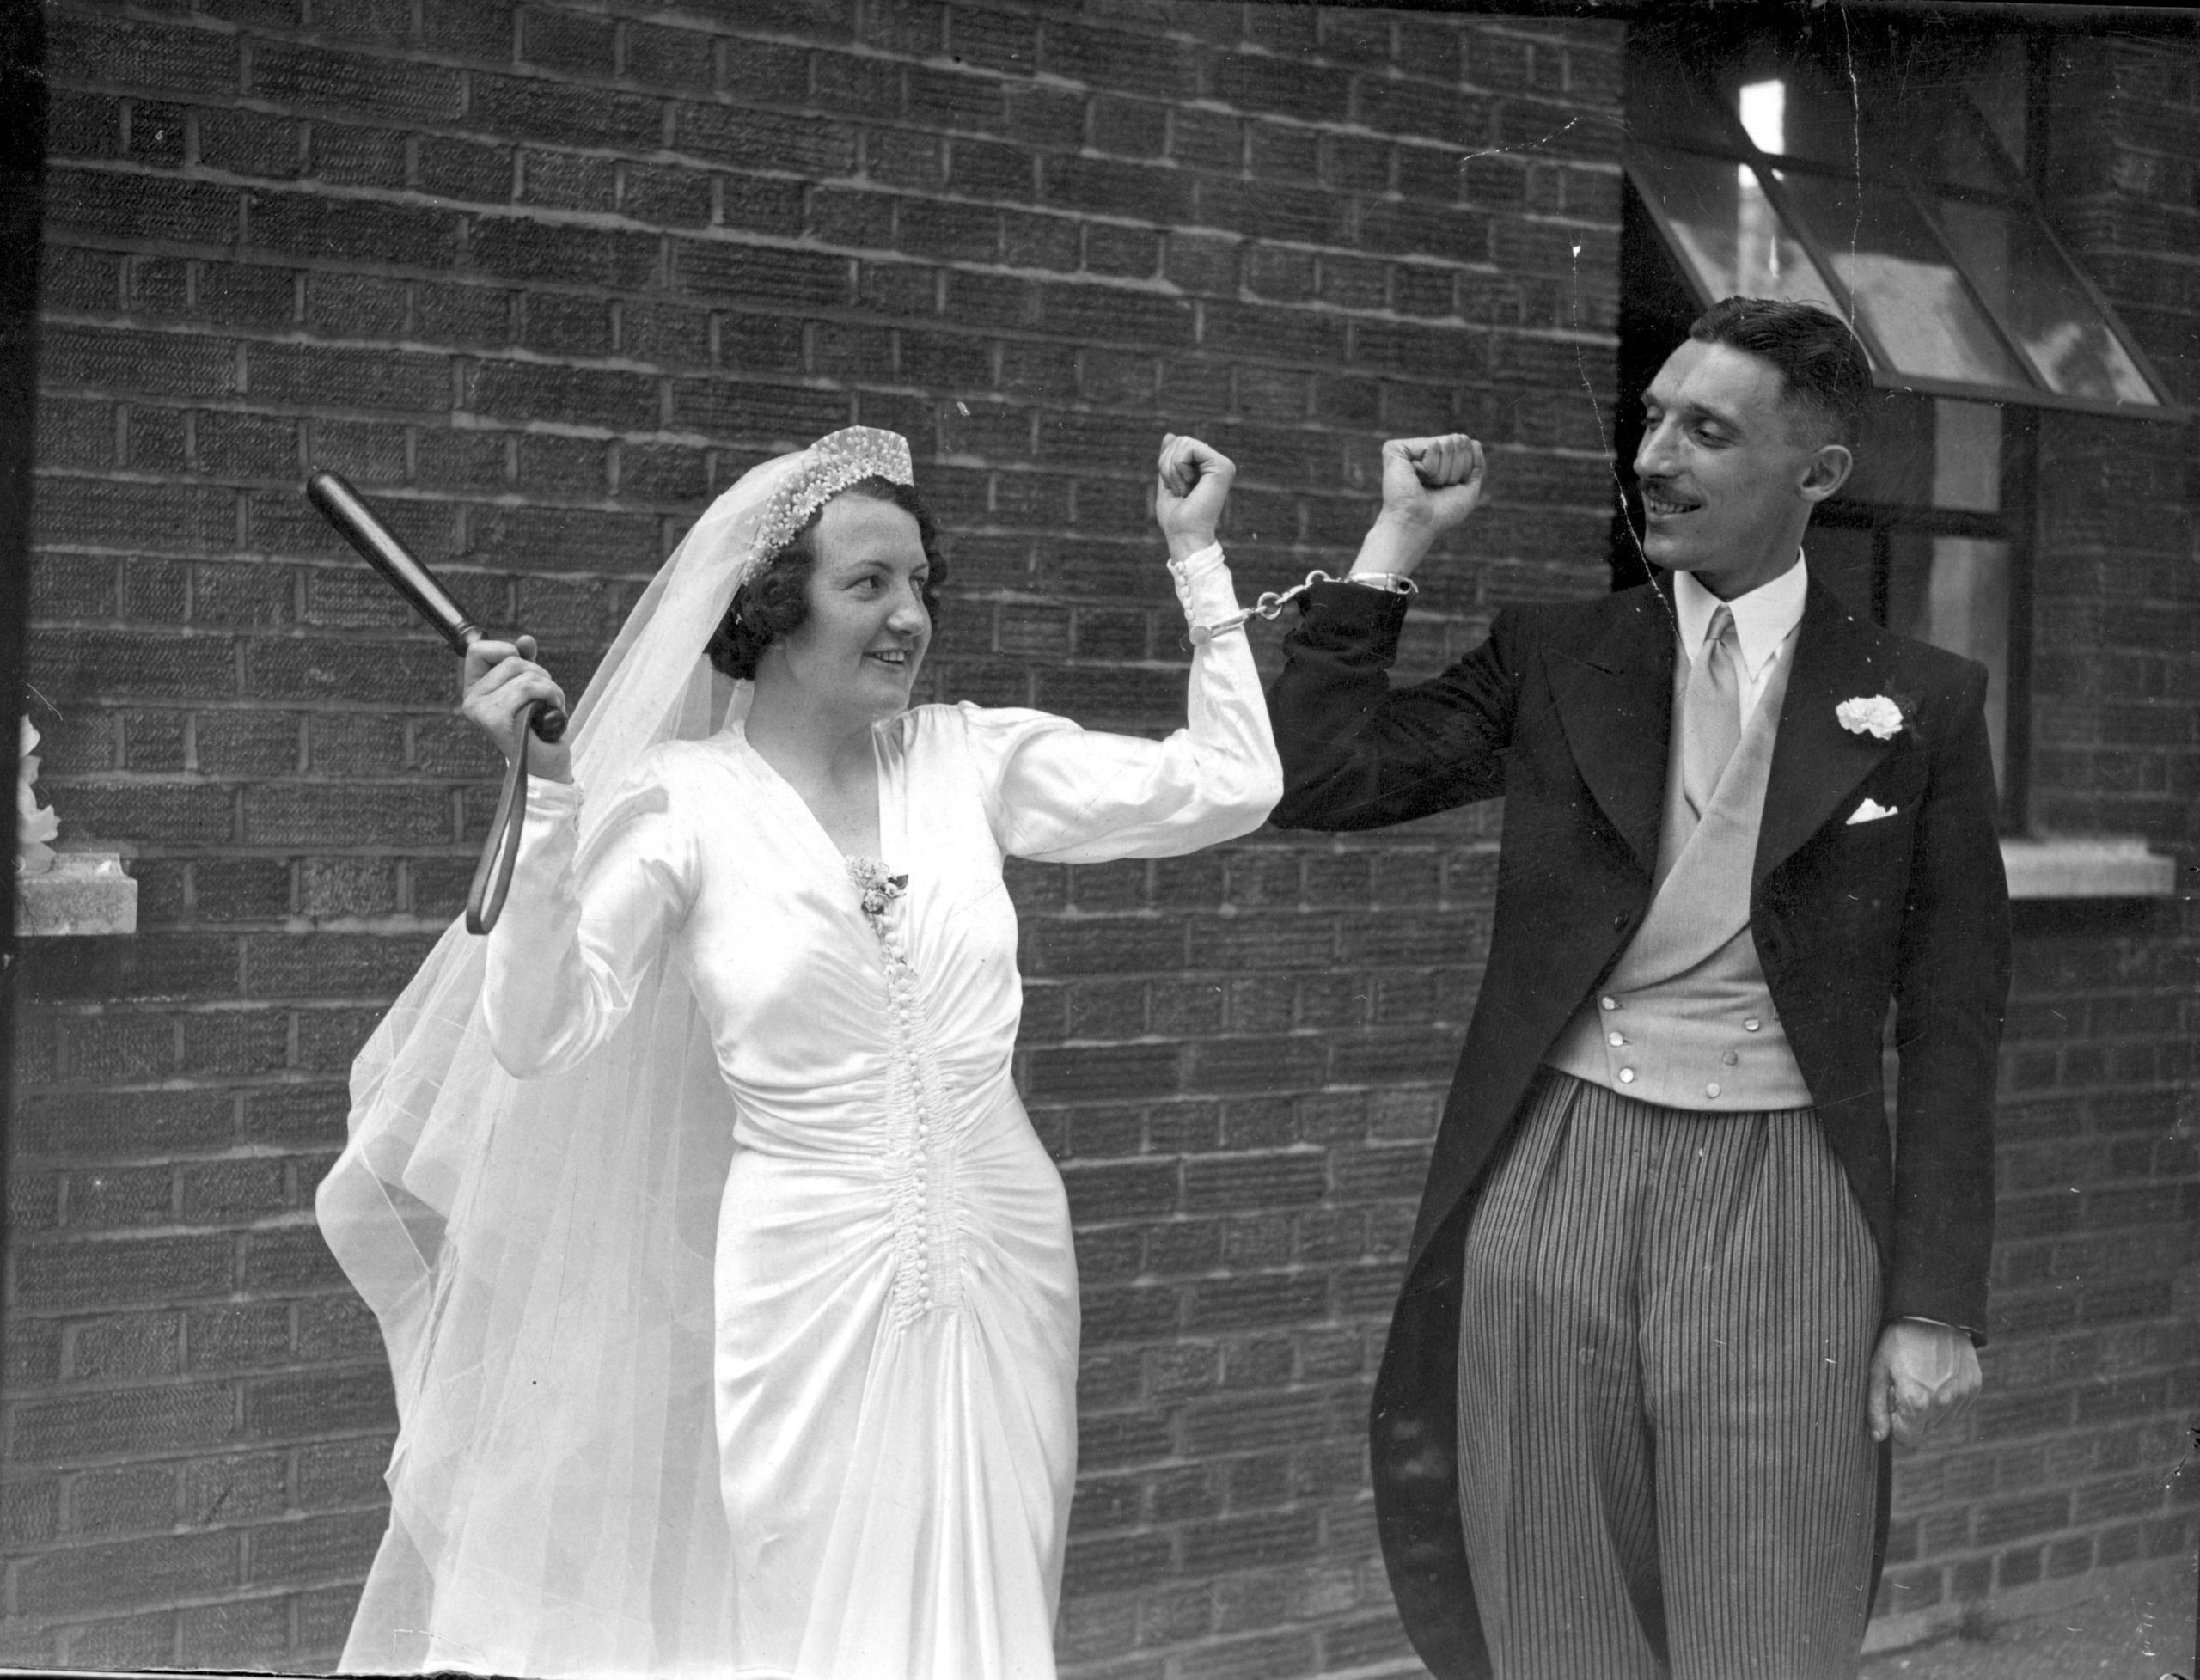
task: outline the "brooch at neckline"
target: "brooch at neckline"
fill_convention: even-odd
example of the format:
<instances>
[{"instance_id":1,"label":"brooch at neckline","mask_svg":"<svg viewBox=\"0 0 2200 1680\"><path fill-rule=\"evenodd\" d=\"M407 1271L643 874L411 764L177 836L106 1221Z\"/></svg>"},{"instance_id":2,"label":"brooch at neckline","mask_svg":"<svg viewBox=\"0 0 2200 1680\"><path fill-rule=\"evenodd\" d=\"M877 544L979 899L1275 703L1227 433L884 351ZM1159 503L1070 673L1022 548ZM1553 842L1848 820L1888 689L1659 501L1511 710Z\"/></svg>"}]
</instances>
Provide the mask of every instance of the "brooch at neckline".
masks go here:
<instances>
[{"instance_id":1,"label":"brooch at neckline","mask_svg":"<svg viewBox=\"0 0 2200 1680\"><path fill-rule=\"evenodd\" d=\"M846 860L846 871L861 892L861 907L865 915L875 919L883 917L891 901L906 895L908 874L887 875L885 864L874 858L849 857Z\"/></svg>"}]
</instances>

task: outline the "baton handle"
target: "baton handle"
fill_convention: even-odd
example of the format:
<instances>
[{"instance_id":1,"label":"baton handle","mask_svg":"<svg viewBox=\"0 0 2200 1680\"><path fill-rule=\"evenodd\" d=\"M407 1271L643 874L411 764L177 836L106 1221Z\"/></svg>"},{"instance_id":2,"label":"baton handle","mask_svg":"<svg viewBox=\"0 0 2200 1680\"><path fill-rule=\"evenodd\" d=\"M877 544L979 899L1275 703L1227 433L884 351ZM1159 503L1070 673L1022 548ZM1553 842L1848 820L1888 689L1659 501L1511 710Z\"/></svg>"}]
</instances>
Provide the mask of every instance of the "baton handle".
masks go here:
<instances>
[{"instance_id":1,"label":"baton handle","mask_svg":"<svg viewBox=\"0 0 2200 1680\"><path fill-rule=\"evenodd\" d=\"M484 634L433 575L374 514L345 480L334 472L317 471L307 480L306 497L370 565L375 568L461 657ZM535 736L550 744L561 740L569 722L565 712L545 703L535 710L529 724Z\"/></svg>"}]
</instances>

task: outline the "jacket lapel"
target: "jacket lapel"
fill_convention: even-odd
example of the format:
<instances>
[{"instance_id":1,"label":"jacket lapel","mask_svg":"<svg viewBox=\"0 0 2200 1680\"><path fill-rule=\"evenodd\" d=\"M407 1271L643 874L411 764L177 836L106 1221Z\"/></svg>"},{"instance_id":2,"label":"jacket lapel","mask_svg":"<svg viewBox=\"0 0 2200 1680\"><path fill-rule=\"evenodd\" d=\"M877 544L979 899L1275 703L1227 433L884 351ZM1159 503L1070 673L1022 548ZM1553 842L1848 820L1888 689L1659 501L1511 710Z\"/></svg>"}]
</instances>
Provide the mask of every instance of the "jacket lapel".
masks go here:
<instances>
[{"instance_id":1,"label":"jacket lapel","mask_svg":"<svg viewBox=\"0 0 2200 1680\"><path fill-rule=\"evenodd\" d=\"M1809 590L1769 773L1751 883L1760 883L1825 822L1901 737L1883 741L1842 728L1835 713L1842 700L1881 693L1886 668L1879 631L1852 615L1830 592L1813 578Z\"/></svg>"},{"instance_id":2,"label":"jacket lapel","mask_svg":"<svg viewBox=\"0 0 2200 1680\"><path fill-rule=\"evenodd\" d=\"M1596 639L1580 652L1554 648L1549 660L1555 702L1575 766L1602 810L1624 838L1647 877L1655 872L1663 809L1677 647L1670 602L1654 587L1634 593Z\"/></svg>"}]
</instances>

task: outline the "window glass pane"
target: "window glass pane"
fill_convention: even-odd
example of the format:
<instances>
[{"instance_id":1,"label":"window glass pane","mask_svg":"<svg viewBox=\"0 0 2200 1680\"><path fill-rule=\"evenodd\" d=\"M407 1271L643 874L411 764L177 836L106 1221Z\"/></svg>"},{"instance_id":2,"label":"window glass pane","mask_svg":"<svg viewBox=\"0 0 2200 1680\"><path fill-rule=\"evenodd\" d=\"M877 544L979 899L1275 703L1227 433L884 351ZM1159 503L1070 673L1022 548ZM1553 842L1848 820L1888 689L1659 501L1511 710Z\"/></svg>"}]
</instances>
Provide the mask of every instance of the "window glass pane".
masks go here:
<instances>
[{"instance_id":1,"label":"window glass pane","mask_svg":"<svg viewBox=\"0 0 2200 1680\"><path fill-rule=\"evenodd\" d=\"M1997 785L2002 785L2007 721L2011 547L2001 541L1898 531L1891 534L1889 624L1891 628L1984 663L1989 674L1985 710Z\"/></svg>"},{"instance_id":2,"label":"window glass pane","mask_svg":"<svg viewBox=\"0 0 2200 1680\"><path fill-rule=\"evenodd\" d=\"M1838 494L1837 502L1991 513L2001 511L2002 411L1999 405L1931 398L1899 391L1880 391L1867 408L1856 445L1852 473Z\"/></svg>"},{"instance_id":3,"label":"window glass pane","mask_svg":"<svg viewBox=\"0 0 2200 1680\"><path fill-rule=\"evenodd\" d=\"M1934 426L1933 446L1933 505L1941 508L1986 512L2001 510L2001 410L1997 405L1940 400L1934 402Z\"/></svg>"},{"instance_id":4,"label":"window glass pane","mask_svg":"<svg viewBox=\"0 0 2200 1680\"><path fill-rule=\"evenodd\" d=\"M1937 207L1948 240L1981 291L1993 302L2053 391L2062 394L2158 406L2157 399L2133 361L2029 211L1943 199Z\"/></svg>"},{"instance_id":5,"label":"window glass pane","mask_svg":"<svg viewBox=\"0 0 2200 1680\"><path fill-rule=\"evenodd\" d=\"M1860 197L1855 183L1783 171L1777 178L1853 295L1857 314L1875 334L1898 370L1910 375L1991 386L2029 388L2030 381L2001 342L1907 197L1893 188L1867 183Z\"/></svg>"},{"instance_id":6,"label":"window glass pane","mask_svg":"<svg viewBox=\"0 0 2200 1680\"><path fill-rule=\"evenodd\" d=\"M1879 390L1867 406L1850 476L1839 493L1840 500L1922 507L1932 505L1934 449L1934 400L1906 392Z\"/></svg>"},{"instance_id":7,"label":"window glass pane","mask_svg":"<svg viewBox=\"0 0 2200 1680\"><path fill-rule=\"evenodd\" d=\"M1693 155L1644 149L1636 157L1638 186L1663 210L1684 257L1713 300L1733 295L1813 301L1836 309L1832 295L1804 248L1780 223L1752 169L1745 165Z\"/></svg>"},{"instance_id":8,"label":"window glass pane","mask_svg":"<svg viewBox=\"0 0 2200 1680\"><path fill-rule=\"evenodd\" d=\"M2026 153L2027 81L2024 38L2012 34L1996 38L1968 82L1969 95L1985 119L2006 157L2020 167Z\"/></svg>"},{"instance_id":9,"label":"window glass pane","mask_svg":"<svg viewBox=\"0 0 2200 1680\"><path fill-rule=\"evenodd\" d=\"M1859 143L1866 137L1852 90L1845 82L1836 82L1815 64L1784 56L1769 65L1762 51L1751 58L1751 69L1730 69L1722 83L1723 101L1740 117L1752 142L1767 155L1806 158L1853 171Z\"/></svg>"},{"instance_id":10,"label":"window glass pane","mask_svg":"<svg viewBox=\"0 0 2200 1680\"><path fill-rule=\"evenodd\" d=\"M1848 177L1900 166L1950 183L2008 192L2014 186L1965 99L1970 78L1954 72L1933 73L1911 64L1891 87L1869 65L1861 89L1815 64L1789 60L1773 66L1730 71L1723 82L1724 102L1735 113L1752 143L1768 155L1806 159L1833 168Z\"/></svg>"},{"instance_id":11,"label":"window glass pane","mask_svg":"<svg viewBox=\"0 0 2200 1680\"><path fill-rule=\"evenodd\" d=\"M1919 137L1928 142L1932 150L1893 154L1895 161L1905 162L1928 184L1933 177L1946 182L2005 192L2014 192L2019 184L1995 153L1987 127L1959 102L1944 107L1937 134Z\"/></svg>"}]
</instances>

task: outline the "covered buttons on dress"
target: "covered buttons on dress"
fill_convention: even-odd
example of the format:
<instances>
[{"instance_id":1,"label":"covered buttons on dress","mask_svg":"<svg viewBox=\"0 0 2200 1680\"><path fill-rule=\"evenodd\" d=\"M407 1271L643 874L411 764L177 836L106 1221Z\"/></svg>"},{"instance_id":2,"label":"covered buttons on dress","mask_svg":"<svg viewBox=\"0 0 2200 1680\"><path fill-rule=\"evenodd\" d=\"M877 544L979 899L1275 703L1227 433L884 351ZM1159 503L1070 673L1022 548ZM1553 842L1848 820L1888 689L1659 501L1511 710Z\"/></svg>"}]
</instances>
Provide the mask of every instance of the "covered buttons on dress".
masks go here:
<instances>
[{"instance_id":1,"label":"covered buttons on dress","mask_svg":"<svg viewBox=\"0 0 2200 1680\"><path fill-rule=\"evenodd\" d=\"M959 1270L951 1156L938 1145L937 1115L944 1091L933 1047L895 907L907 891L907 875L889 875L877 860L851 858L846 865L861 895L861 908L879 944L883 962L895 1098L885 1149L895 1219L893 1320L899 1328L938 1305L952 1305Z\"/></svg>"}]
</instances>

